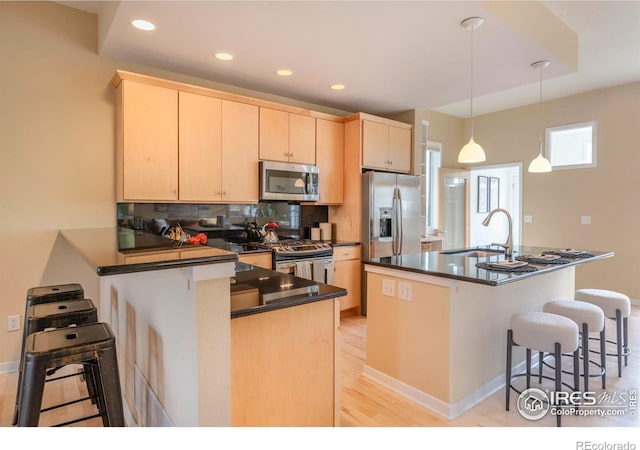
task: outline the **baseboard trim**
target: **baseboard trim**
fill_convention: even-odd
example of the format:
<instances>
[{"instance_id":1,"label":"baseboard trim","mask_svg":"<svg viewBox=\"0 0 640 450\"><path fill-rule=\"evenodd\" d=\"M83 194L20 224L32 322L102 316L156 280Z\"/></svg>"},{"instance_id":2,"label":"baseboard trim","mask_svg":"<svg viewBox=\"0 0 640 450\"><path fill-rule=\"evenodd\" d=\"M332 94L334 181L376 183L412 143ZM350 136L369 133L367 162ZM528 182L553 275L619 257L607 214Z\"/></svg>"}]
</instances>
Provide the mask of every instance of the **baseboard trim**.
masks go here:
<instances>
[{"instance_id":1,"label":"baseboard trim","mask_svg":"<svg viewBox=\"0 0 640 450\"><path fill-rule=\"evenodd\" d=\"M19 362L18 360L14 361L10 361L2 363L0 363L0 374L9 373L14 372L18 370Z\"/></svg>"},{"instance_id":2,"label":"baseboard trim","mask_svg":"<svg viewBox=\"0 0 640 450\"><path fill-rule=\"evenodd\" d=\"M423 407L447 420L453 420L462 414L475 406L499 390L504 388L505 384L504 373L496 377L483 386L455 403L450 404L445 402L407 384L366 365L363 367L363 376L368 379L377 383L391 390L401 396ZM513 374L522 372L526 369L526 365L524 361L513 367ZM537 366L537 355L532 356L532 367Z\"/></svg>"}]
</instances>

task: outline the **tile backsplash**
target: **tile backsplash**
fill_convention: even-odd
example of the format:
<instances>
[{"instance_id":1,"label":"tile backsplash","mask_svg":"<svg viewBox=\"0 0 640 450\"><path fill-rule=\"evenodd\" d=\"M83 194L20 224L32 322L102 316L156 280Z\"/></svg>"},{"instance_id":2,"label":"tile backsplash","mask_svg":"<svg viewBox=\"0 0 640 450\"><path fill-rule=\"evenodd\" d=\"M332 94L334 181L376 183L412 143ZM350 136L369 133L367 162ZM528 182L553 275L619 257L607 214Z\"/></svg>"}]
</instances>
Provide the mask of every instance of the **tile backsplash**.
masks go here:
<instances>
[{"instance_id":1,"label":"tile backsplash","mask_svg":"<svg viewBox=\"0 0 640 450\"><path fill-rule=\"evenodd\" d=\"M279 201L254 204L208 204L144 203L118 203L117 208L117 226L138 229L160 235L164 228L179 224L187 231L197 231L221 237L231 237L242 233L247 223L256 222L259 227L269 222L276 222L279 226L278 234L304 238L308 236L308 227L317 226L318 222L327 221L328 213L327 207L321 206L291 204Z\"/></svg>"}]
</instances>

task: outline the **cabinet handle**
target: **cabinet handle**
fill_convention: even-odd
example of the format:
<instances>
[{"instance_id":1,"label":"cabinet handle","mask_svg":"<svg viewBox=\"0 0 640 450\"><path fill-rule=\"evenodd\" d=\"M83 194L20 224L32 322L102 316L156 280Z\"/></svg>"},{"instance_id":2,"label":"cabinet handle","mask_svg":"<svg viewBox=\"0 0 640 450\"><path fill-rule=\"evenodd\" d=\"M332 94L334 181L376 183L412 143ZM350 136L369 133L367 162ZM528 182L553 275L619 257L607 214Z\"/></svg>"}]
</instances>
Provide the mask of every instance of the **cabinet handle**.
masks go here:
<instances>
[{"instance_id":1,"label":"cabinet handle","mask_svg":"<svg viewBox=\"0 0 640 450\"><path fill-rule=\"evenodd\" d=\"M171 192L175 198L176 195L177 197L177 189L172 189Z\"/></svg>"},{"instance_id":2,"label":"cabinet handle","mask_svg":"<svg viewBox=\"0 0 640 450\"><path fill-rule=\"evenodd\" d=\"M393 165L393 163L391 159L389 162L390 165Z\"/></svg>"}]
</instances>

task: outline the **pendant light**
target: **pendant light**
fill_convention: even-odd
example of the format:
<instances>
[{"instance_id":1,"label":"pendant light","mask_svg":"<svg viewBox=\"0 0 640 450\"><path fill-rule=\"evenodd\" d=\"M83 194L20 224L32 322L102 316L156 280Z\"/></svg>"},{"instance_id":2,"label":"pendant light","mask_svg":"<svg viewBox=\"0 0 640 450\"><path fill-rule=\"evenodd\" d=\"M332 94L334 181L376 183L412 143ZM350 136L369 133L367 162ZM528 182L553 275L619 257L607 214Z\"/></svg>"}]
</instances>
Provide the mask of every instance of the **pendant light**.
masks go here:
<instances>
[{"instance_id":1,"label":"pendant light","mask_svg":"<svg viewBox=\"0 0 640 450\"><path fill-rule=\"evenodd\" d=\"M528 168L528 172L533 173L543 173L552 171L552 167L548 159L543 156L542 126L542 109L541 105L542 101L542 69L548 67L551 62L544 60L532 63L531 67L540 71L540 90L539 113L539 125L540 129L539 142L539 154L536 158L532 160Z\"/></svg>"},{"instance_id":2,"label":"pendant light","mask_svg":"<svg viewBox=\"0 0 640 450\"><path fill-rule=\"evenodd\" d=\"M471 137L469 142L463 147L459 153L458 158L458 163L476 163L485 161L486 157L485 153L481 146L474 141L473 108L473 31L481 26L484 21L483 18L477 17L471 17L462 21L460 25L466 29L471 31L471 89L470 106L471 128Z\"/></svg>"}]
</instances>

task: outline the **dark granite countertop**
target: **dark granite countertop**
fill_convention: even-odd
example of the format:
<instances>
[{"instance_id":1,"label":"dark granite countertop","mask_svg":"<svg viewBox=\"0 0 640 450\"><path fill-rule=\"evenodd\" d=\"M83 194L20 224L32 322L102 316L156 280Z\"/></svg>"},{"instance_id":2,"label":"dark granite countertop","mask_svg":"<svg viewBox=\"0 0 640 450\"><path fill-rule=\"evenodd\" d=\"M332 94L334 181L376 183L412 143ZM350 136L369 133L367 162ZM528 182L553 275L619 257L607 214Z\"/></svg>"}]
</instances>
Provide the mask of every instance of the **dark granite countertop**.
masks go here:
<instances>
[{"instance_id":1,"label":"dark granite countertop","mask_svg":"<svg viewBox=\"0 0 640 450\"><path fill-rule=\"evenodd\" d=\"M196 257L197 252L190 253L185 257L179 254L181 249L186 250L196 249L200 246L189 244L181 246L175 246L176 242L153 234L138 232L131 230L111 227L109 228L75 229L61 230L60 234L82 257L93 270L100 276L121 274L211 264L234 262L238 260L237 253L222 249L208 248L207 256ZM151 262L127 262L127 256L152 251L176 251L176 256L167 258L167 260Z\"/></svg>"},{"instance_id":2,"label":"dark granite countertop","mask_svg":"<svg viewBox=\"0 0 640 450\"><path fill-rule=\"evenodd\" d=\"M235 318L275 310L347 295L347 290L337 287L254 266L242 263L236 261L236 275L231 285L231 319Z\"/></svg>"},{"instance_id":3,"label":"dark granite countertop","mask_svg":"<svg viewBox=\"0 0 640 450\"><path fill-rule=\"evenodd\" d=\"M363 261L367 264L417 273L494 286L516 281L533 276L614 256L613 252L594 251L583 249L578 249L593 256L585 258L564 258L564 264L541 264L528 262L528 266L533 266L536 271L520 273L496 271L476 267L476 263L504 261L506 257L498 252L495 256L483 257L465 256L461 254L445 254L439 251L427 252L389 257L375 258ZM546 252L553 253L567 249L526 246L515 246L513 258L524 257L532 255L541 255ZM478 250L496 250L495 246L473 247ZM446 250L451 253L457 250Z\"/></svg>"},{"instance_id":4,"label":"dark granite countertop","mask_svg":"<svg viewBox=\"0 0 640 450\"><path fill-rule=\"evenodd\" d=\"M331 245L335 247L346 246L358 246L362 244L359 242L353 241L349 241L331 240Z\"/></svg>"}]
</instances>

